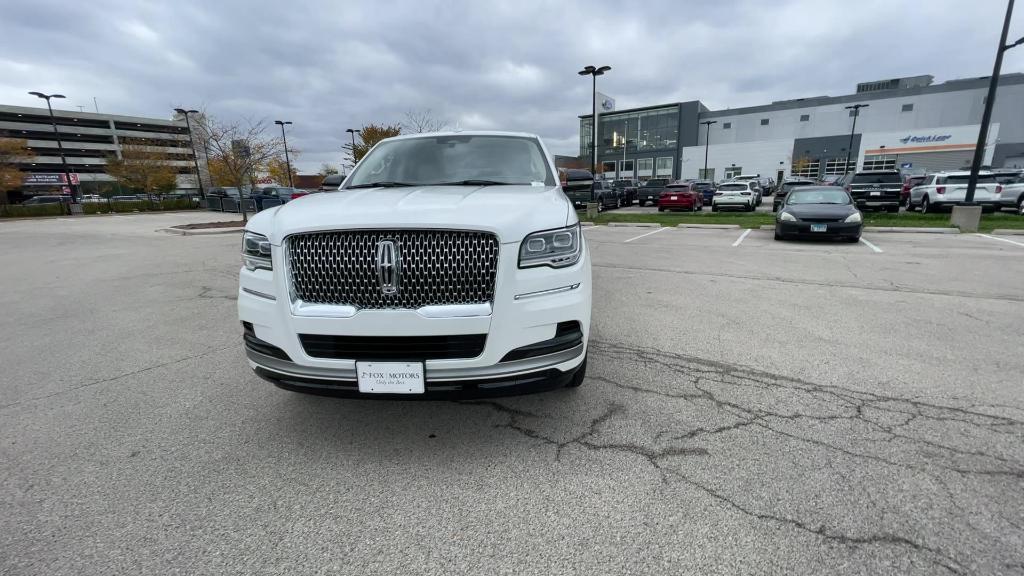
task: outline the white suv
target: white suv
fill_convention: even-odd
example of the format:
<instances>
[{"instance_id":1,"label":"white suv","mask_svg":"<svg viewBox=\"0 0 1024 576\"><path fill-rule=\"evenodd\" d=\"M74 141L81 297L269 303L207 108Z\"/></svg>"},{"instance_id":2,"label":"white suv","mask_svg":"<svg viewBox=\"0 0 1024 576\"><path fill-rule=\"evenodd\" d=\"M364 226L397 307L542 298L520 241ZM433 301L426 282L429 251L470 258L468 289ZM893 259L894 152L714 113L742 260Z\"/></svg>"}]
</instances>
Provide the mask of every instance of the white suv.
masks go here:
<instances>
[{"instance_id":1,"label":"white suv","mask_svg":"<svg viewBox=\"0 0 1024 576\"><path fill-rule=\"evenodd\" d=\"M956 171L952 172L941 172L929 175L917 186L911 189L906 208L911 211L918 208L924 213L933 212L945 206L955 205L964 201L970 176L970 171ZM997 181L993 172L983 171L979 173L978 182L975 192L974 201L984 207L999 209L1002 187Z\"/></svg>"},{"instance_id":2,"label":"white suv","mask_svg":"<svg viewBox=\"0 0 1024 576\"><path fill-rule=\"evenodd\" d=\"M289 390L331 394L380 395L496 394L583 383L591 312L591 269L586 243L573 207L561 190L547 150L536 135L493 132L459 132L404 136L381 141L362 159L339 191L306 196L256 214L248 223L244 235L238 307L249 364L259 376Z\"/></svg>"}]
</instances>

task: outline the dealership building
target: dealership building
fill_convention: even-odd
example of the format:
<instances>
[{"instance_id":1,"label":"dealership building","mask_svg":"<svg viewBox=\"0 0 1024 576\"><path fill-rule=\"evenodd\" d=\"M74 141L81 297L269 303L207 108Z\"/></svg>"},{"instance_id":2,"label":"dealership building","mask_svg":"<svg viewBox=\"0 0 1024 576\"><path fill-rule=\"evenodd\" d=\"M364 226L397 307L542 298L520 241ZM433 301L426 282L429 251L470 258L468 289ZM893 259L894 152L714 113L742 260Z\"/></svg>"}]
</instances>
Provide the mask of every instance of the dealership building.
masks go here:
<instances>
[{"instance_id":1,"label":"dealership building","mask_svg":"<svg viewBox=\"0 0 1024 576\"><path fill-rule=\"evenodd\" d=\"M849 169L899 169L911 173L964 168L972 162L990 77L959 79L935 84L931 75L858 83L854 95L822 96L779 101L766 105L711 111L700 100L599 113L598 168L607 178L709 178L721 180L745 173L777 178L792 176L821 177L845 173L849 151ZM995 167L1024 167L1024 73L1001 75L983 163ZM592 114L580 116L580 158L591 159ZM851 142L855 111L846 108L857 104L868 105L858 110Z\"/></svg>"},{"instance_id":2,"label":"dealership building","mask_svg":"<svg viewBox=\"0 0 1024 576\"><path fill-rule=\"evenodd\" d=\"M98 193L115 185L114 180L105 173L107 161L114 158L121 158L122 144L132 141L144 141L146 146L160 146L167 154L168 162L177 169L177 187L184 192L198 191L193 154L185 119L179 116L171 119L162 119L93 113L80 111L53 110L58 133L55 134L47 108L0 105L0 137L24 140L31 154L17 166L25 176L20 190L8 192L9 200L15 202L34 195L59 192L66 182L57 142L59 136L73 184L78 184L82 194ZM198 160L206 182L204 155L200 151ZM192 117L193 124L198 118Z\"/></svg>"}]
</instances>

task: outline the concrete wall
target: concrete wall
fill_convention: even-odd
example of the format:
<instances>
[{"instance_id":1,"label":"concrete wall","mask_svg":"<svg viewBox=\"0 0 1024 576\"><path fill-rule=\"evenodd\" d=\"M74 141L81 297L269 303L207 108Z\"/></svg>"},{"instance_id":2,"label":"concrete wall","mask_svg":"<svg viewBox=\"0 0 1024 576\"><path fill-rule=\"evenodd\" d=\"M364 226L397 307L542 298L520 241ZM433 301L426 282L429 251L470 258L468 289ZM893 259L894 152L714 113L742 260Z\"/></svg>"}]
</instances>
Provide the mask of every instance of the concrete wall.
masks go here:
<instances>
[{"instance_id":1,"label":"concrete wall","mask_svg":"<svg viewBox=\"0 0 1024 576\"><path fill-rule=\"evenodd\" d=\"M782 162L782 166L788 176L792 161L793 139L777 139L771 140L730 144L712 144L708 149L708 169L715 168L714 179L723 180L725 169L734 165L742 168L742 172L746 174L759 173L767 177L774 177ZM704 168L705 147L701 145L684 147L681 156L681 171L680 178L698 178L700 169Z\"/></svg>"}]
</instances>

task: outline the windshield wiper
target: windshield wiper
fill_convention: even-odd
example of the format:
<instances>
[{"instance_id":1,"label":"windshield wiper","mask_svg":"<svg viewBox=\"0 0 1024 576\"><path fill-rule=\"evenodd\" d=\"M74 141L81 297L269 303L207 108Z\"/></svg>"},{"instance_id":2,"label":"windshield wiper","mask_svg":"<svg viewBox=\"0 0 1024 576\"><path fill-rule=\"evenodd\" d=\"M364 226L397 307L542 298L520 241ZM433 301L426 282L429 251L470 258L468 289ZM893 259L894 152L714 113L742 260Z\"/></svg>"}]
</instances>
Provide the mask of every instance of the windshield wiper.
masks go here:
<instances>
[{"instance_id":1,"label":"windshield wiper","mask_svg":"<svg viewBox=\"0 0 1024 576\"><path fill-rule=\"evenodd\" d=\"M354 185L344 188L347 189L372 188L381 187L408 187L415 186L418 184L392 181L382 181L376 182Z\"/></svg>"},{"instance_id":2,"label":"windshield wiper","mask_svg":"<svg viewBox=\"0 0 1024 576\"><path fill-rule=\"evenodd\" d=\"M511 185L521 185L516 183L482 179L466 179L466 180L447 182L436 183L431 185L438 186L460 186L464 185L473 186Z\"/></svg>"}]
</instances>

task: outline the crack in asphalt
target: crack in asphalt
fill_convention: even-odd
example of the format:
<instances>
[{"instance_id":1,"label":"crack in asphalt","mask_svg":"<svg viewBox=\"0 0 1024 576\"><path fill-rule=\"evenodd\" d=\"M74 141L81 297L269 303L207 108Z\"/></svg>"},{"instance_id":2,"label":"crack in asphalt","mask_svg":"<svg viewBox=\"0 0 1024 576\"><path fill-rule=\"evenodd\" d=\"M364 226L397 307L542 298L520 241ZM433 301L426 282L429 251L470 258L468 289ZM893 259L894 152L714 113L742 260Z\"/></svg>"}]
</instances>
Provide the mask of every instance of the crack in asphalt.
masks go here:
<instances>
[{"instance_id":1,"label":"crack in asphalt","mask_svg":"<svg viewBox=\"0 0 1024 576\"><path fill-rule=\"evenodd\" d=\"M846 534L838 528L749 506L671 466L670 457L712 456L708 448L693 443L732 433L757 433L761 431L856 460L869 461L926 475L941 484L946 496L963 517L971 514L956 501L956 494L940 477L945 472L965 477L1015 482L1024 481L1023 459L996 453L991 445L955 446L954 440L970 441L984 433L1016 439L1024 435L1024 420L1005 415L1006 411L1024 413L1018 406L976 404L952 406L918 398L906 398L797 379L752 368L658 350L590 339L591 356L617 367L633 364L660 371L663 382L650 381L651 386L624 382L604 374L589 374L586 379L645 397L683 403L709 415L729 417L723 424L659 430L647 444L636 439L615 437L609 432L615 422L629 413L623 403L611 403L584 423L581 431L568 439L561 438L546 426L556 420L497 401L477 402L509 417L497 425L554 448L554 460L560 460L565 449L575 447L590 451L612 451L640 456L660 475L662 487L675 478L740 513L757 520L774 522L820 537L823 541L851 546L874 545L896 546L911 550L946 571L957 574L969 571L952 553L915 539L888 531L864 534ZM930 436L920 428L927 425L948 427ZM896 453L893 457L870 451L875 446ZM1009 527L1020 524L1006 519Z\"/></svg>"}]
</instances>

